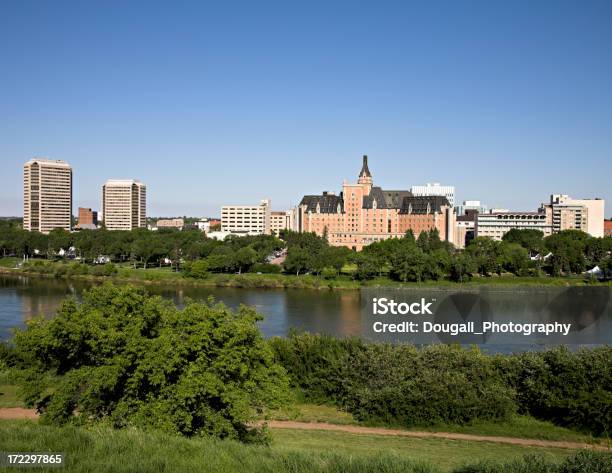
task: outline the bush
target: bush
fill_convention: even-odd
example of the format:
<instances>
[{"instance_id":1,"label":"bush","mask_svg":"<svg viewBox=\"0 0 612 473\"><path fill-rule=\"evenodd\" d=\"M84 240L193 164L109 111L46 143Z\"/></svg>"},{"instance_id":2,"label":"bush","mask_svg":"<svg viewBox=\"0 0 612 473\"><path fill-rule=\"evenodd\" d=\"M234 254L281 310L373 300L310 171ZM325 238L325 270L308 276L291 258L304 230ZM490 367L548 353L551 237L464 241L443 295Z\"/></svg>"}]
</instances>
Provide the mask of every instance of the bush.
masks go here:
<instances>
[{"instance_id":1,"label":"bush","mask_svg":"<svg viewBox=\"0 0 612 473\"><path fill-rule=\"evenodd\" d=\"M257 415L270 407L278 407L286 397L287 380L284 370L273 361L273 353L263 339L257 325L260 318L253 309L242 306L236 313L221 305L190 303L182 310L158 297L151 297L143 290L129 286L118 287L108 283L86 292L80 305L73 300L66 300L52 320L36 319L15 335L16 350L28 375L26 399L35 399L36 407L43 411L41 421L55 424L104 422L116 427L138 426L191 436L212 436L245 440L260 440L264 438L259 430L249 427ZM50 394L40 382L46 375L61 375Z\"/></svg>"},{"instance_id":2,"label":"bush","mask_svg":"<svg viewBox=\"0 0 612 473\"><path fill-rule=\"evenodd\" d=\"M333 402L352 413L358 419L406 426L448 423L465 424L477 420L502 420L518 411L540 419L603 436L610 434L612 422L612 347L576 352L561 348L535 353L489 356L474 350L442 345L435 345L420 349L405 345L368 344L355 339L343 340L321 335L293 334L287 339L272 339L271 344L279 361L287 370L294 386L301 388L308 399L317 402Z\"/></svg>"},{"instance_id":3,"label":"bush","mask_svg":"<svg viewBox=\"0 0 612 473\"><path fill-rule=\"evenodd\" d=\"M207 261L203 259L201 259L194 262L185 265L184 271L186 276L199 279L203 279L209 276L209 265Z\"/></svg>"}]
</instances>

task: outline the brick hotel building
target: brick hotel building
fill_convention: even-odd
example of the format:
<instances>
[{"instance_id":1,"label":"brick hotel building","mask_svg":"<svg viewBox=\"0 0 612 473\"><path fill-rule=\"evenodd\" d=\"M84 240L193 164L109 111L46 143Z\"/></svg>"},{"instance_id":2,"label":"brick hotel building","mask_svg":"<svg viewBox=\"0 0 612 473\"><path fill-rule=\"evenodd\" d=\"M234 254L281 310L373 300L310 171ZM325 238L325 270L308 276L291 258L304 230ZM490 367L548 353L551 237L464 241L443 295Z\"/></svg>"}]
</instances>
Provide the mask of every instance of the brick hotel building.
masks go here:
<instances>
[{"instance_id":1,"label":"brick hotel building","mask_svg":"<svg viewBox=\"0 0 612 473\"><path fill-rule=\"evenodd\" d=\"M443 240L454 242L455 212L445 196L414 196L409 190L385 190L373 185L373 180L368 165L367 156L364 155L362 168L356 184L343 183L342 192L338 195L328 192L318 195L305 195L297 208L297 230L301 232L313 232L320 236L326 234L330 244L336 246L345 246L358 250L374 242L392 238L403 237L409 229L418 237L421 232L436 228Z\"/></svg>"}]
</instances>

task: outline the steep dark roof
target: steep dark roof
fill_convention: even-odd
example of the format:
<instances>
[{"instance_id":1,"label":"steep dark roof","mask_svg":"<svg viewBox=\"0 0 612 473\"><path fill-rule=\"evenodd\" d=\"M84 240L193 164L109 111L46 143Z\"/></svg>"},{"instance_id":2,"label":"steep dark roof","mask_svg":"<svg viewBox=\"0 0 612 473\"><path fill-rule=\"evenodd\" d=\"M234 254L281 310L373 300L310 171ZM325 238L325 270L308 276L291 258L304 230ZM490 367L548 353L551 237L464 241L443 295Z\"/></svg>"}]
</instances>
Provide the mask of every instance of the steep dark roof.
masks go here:
<instances>
[{"instance_id":1,"label":"steep dark roof","mask_svg":"<svg viewBox=\"0 0 612 473\"><path fill-rule=\"evenodd\" d=\"M299 205L301 206L306 205L306 212L310 211L315 212L317 211L317 203L319 206L321 213L337 213L338 205L340 205L341 212L343 212L343 201L342 196L327 194L321 195L305 195Z\"/></svg>"},{"instance_id":2,"label":"steep dark roof","mask_svg":"<svg viewBox=\"0 0 612 473\"><path fill-rule=\"evenodd\" d=\"M387 208L400 208L402 204L404 197L408 197L413 196L411 192L407 190L382 190L385 197Z\"/></svg>"},{"instance_id":3,"label":"steep dark roof","mask_svg":"<svg viewBox=\"0 0 612 473\"><path fill-rule=\"evenodd\" d=\"M429 209L429 213L439 212L442 206L450 206L450 205L446 197L442 196L408 196L403 198L400 210L400 214L406 214L411 212L413 214L427 214Z\"/></svg>"},{"instance_id":4,"label":"steep dark roof","mask_svg":"<svg viewBox=\"0 0 612 473\"><path fill-rule=\"evenodd\" d=\"M363 201L362 208L367 209L372 209L374 200L376 201L376 208L381 209L388 208L387 203L384 192L380 187L372 187L370 191L369 195L363 197Z\"/></svg>"},{"instance_id":5,"label":"steep dark roof","mask_svg":"<svg viewBox=\"0 0 612 473\"><path fill-rule=\"evenodd\" d=\"M360 172L359 177L365 176L366 177L372 177L368 167L367 156L368 155L363 155L363 163L362 168Z\"/></svg>"}]
</instances>

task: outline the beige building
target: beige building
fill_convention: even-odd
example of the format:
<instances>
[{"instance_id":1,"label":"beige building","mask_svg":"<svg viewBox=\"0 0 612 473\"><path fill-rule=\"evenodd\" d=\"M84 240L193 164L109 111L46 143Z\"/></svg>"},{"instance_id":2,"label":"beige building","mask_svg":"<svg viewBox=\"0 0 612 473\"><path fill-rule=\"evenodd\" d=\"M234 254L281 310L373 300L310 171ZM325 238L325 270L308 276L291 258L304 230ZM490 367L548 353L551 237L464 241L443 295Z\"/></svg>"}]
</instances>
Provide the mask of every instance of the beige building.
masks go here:
<instances>
[{"instance_id":1,"label":"beige building","mask_svg":"<svg viewBox=\"0 0 612 473\"><path fill-rule=\"evenodd\" d=\"M71 223L72 215L72 167L64 161L34 158L24 165L24 208L23 229L30 231L36 231L47 233L56 228L60 228L70 231L72 227Z\"/></svg>"},{"instance_id":2,"label":"beige building","mask_svg":"<svg viewBox=\"0 0 612 473\"><path fill-rule=\"evenodd\" d=\"M602 199L573 199L567 195L559 194L555 194L550 196L550 203L541 205L541 211L545 212L554 232L558 232L563 230L574 229L583 231L594 237L604 237L604 215L605 201Z\"/></svg>"},{"instance_id":3,"label":"beige building","mask_svg":"<svg viewBox=\"0 0 612 473\"><path fill-rule=\"evenodd\" d=\"M293 230L293 220L294 215L293 211L271 211L270 228L270 232L278 237L282 230Z\"/></svg>"},{"instance_id":4,"label":"beige building","mask_svg":"<svg viewBox=\"0 0 612 473\"><path fill-rule=\"evenodd\" d=\"M550 220L545 212L531 212L493 211L492 212L483 214L478 214L476 218L475 233L475 237L488 237L501 242L503 236L512 229L526 230L527 229L539 230L546 236L552 234L552 227Z\"/></svg>"},{"instance_id":5,"label":"beige building","mask_svg":"<svg viewBox=\"0 0 612 473\"><path fill-rule=\"evenodd\" d=\"M183 218L175 218L173 219L161 219L157 220L156 225L157 229L164 228L176 228L181 229L185 226Z\"/></svg>"},{"instance_id":6,"label":"beige building","mask_svg":"<svg viewBox=\"0 0 612 473\"><path fill-rule=\"evenodd\" d=\"M109 180L103 185L102 194L102 205L103 219L105 226L108 230L131 230L139 227L146 228L146 186L138 180Z\"/></svg>"},{"instance_id":7,"label":"beige building","mask_svg":"<svg viewBox=\"0 0 612 473\"><path fill-rule=\"evenodd\" d=\"M250 206L248 205L229 205L221 207L221 232L226 232L231 234L246 235L270 234L271 230L271 202L268 198L261 201L259 205Z\"/></svg>"},{"instance_id":8,"label":"beige building","mask_svg":"<svg viewBox=\"0 0 612 473\"><path fill-rule=\"evenodd\" d=\"M299 232L313 232L320 236L326 235L330 244L336 246L345 246L358 250L372 243L390 238L403 237L409 229L418 237L421 232L437 229L442 240L454 242L454 232L456 227L454 210L445 196L414 196L409 190L385 190L373 185L373 179L368 166L367 156L363 156L362 168L356 184L344 182L341 193L337 195L331 192L324 192L320 195L305 195L298 206L296 227Z\"/></svg>"}]
</instances>

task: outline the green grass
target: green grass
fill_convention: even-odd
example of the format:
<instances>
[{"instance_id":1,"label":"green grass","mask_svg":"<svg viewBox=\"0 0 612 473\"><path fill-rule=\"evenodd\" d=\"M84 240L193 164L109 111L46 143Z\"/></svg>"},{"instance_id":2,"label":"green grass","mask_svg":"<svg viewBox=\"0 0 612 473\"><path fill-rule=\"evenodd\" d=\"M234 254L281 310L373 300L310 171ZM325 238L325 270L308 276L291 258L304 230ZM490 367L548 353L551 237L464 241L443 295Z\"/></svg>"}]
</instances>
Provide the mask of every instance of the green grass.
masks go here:
<instances>
[{"instance_id":1,"label":"green grass","mask_svg":"<svg viewBox=\"0 0 612 473\"><path fill-rule=\"evenodd\" d=\"M528 416L521 416L517 415L506 421L488 422L481 421L466 425L453 425L447 424L431 426L418 426L411 428L394 425L375 423L361 423L355 420L351 414L331 405L320 405L298 402L273 413L272 418L276 420L288 420L304 422L323 422L341 425L360 425L374 427L392 428L413 431L446 432L488 436L500 436L520 438L559 441L566 441L590 444L605 444L612 447L610 440L602 438L594 438L593 436L555 425L550 422L538 420Z\"/></svg>"},{"instance_id":2,"label":"green grass","mask_svg":"<svg viewBox=\"0 0 612 473\"><path fill-rule=\"evenodd\" d=\"M21 260L20 258L12 257L0 257L0 267L7 268L14 268Z\"/></svg>"},{"instance_id":3,"label":"green grass","mask_svg":"<svg viewBox=\"0 0 612 473\"><path fill-rule=\"evenodd\" d=\"M44 426L28 421L0 421L0 451L64 452L67 464L62 471L73 472L207 472L317 472L412 472L427 473L451 471L458 466L483 460L497 461L518 458L530 453L538 453L551 462L558 463L573 452L569 450L518 446L479 442L359 435L335 432L286 430L273 430L271 446L246 445L235 442L210 439L190 439L136 430L115 431L104 427L85 428Z\"/></svg>"},{"instance_id":4,"label":"green grass","mask_svg":"<svg viewBox=\"0 0 612 473\"><path fill-rule=\"evenodd\" d=\"M352 456L365 455L379 456L384 453L406 460L421 461L434 465L443 471L450 471L459 466L483 460L490 461L508 460L522 457L523 455L538 453L553 461L557 462L571 454L571 450L531 447L485 442L479 442L424 438L423 439L402 437L367 435L360 435L328 431L306 431L284 429L273 431L274 448L286 452L296 450L326 453L341 452Z\"/></svg>"}]
</instances>

